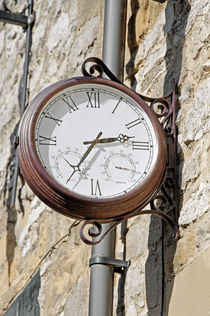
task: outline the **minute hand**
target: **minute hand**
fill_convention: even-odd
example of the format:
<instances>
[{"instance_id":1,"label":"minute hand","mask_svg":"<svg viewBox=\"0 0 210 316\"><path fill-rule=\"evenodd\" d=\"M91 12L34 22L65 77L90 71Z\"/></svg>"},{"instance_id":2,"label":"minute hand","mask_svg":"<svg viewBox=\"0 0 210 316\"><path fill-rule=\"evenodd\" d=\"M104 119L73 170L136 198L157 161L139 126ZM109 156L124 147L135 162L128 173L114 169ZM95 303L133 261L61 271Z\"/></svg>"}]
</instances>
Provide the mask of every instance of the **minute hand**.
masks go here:
<instances>
[{"instance_id":1,"label":"minute hand","mask_svg":"<svg viewBox=\"0 0 210 316\"><path fill-rule=\"evenodd\" d=\"M95 145L99 142L99 139L102 134L102 132L100 132L97 136L95 140L89 143L92 145L89 147L81 158L78 164L77 165L78 168L81 164L86 158L92 150Z\"/></svg>"},{"instance_id":2,"label":"minute hand","mask_svg":"<svg viewBox=\"0 0 210 316\"><path fill-rule=\"evenodd\" d=\"M129 136L121 134L117 137L112 137L106 138L102 138L97 141L97 143L109 143L119 141L119 142L123 143L130 139L131 138L135 137L133 136ZM91 144L95 141L86 141L82 143L85 145L90 144Z\"/></svg>"}]
</instances>

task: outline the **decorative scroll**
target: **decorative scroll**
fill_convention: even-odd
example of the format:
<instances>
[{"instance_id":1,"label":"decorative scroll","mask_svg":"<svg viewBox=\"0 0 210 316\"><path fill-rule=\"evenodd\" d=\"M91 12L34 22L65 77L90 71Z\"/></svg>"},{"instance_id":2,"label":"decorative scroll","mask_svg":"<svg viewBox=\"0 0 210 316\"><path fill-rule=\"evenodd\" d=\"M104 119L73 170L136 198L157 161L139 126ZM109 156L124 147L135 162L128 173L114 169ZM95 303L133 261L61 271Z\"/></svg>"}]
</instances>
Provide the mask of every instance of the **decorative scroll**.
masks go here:
<instances>
[{"instance_id":1,"label":"decorative scroll","mask_svg":"<svg viewBox=\"0 0 210 316\"><path fill-rule=\"evenodd\" d=\"M176 87L174 82L174 88L172 92L168 95L160 99L155 100L151 100L150 106L157 116L163 128L166 138L168 149L168 158L165 175L162 184L158 193L154 199L150 202L151 208L165 212L170 215L172 219L178 227L178 221L177 198L177 178L176 171L177 163L176 159L177 155L177 137L175 119L175 91ZM156 112L157 106L156 108L153 106L158 104L159 113Z\"/></svg>"},{"instance_id":2,"label":"decorative scroll","mask_svg":"<svg viewBox=\"0 0 210 316\"><path fill-rule=\"evenodd\" d=\"M7 7L6 2L5 0L2 0L2 5L5 11L10 12L11 12L9 8Z\"/></svg>"},{"instance_id":3,"label":"decorative scroll","mask_svg":"<svg viewBox=\"0 0 210 316\"><path fill-rule=\"evenodd\" d=\"M12 11L8 8L8 7L6 3L6 0L2 0L2 6L5 11L10 12ZM22 14L25 12L28 7L29 6L25 4L23 8L19 13ZM18 1L16 0L14 0L14 3L16 6Z\"/></svg>"},{"instance_id":4,"label":"decorative scroll","mask_svg":"<svg viewBox=\"0 0 210 316\"><path fill-rule=\"evenodd\" d=\"M108 78L109 78L114 81L122 84L122 83L109 69L104 63L103 61L98 58L94 57L90 57L85 60L82 65L82 74L87 77L102 77L104 74L108 76ZM88 63L92 63L88 71L86 67ZM99 75L94 75L95 72L99 73L97 74Z\"/></svg>"},{"instance_id":5,"label":"decorative scroll","mask_svg":"<svg viewBox=\"0 0 210 316\"><path fill-rule=\"evenodd\" d=\"M143 209L137 209L131 212L120 219L114 222L108 230L102 233L102 223L92 220L88 220L83 223L80 230L81 239L88 245L94 245L99 243L114 229L123 222L134 216L148 214L156 215L167 221L174 231L174 237L177 238L178 234L178 222L177 199L177 178L176 174L177 140L175 118L175 82L174 84L174 88L172 92L161 98L152 98L138 94L152 110L160 122L164 132L168 149L168 158L165 175L159 190L149 203L151 208L147 210ZM83 62L82 69L83 75L89 77L101 77L105 74L112 80L122 84L101 60L92 56ZM89 71L86 69L87 63L92 63L89 69ZM90 225L92 225L88 230L85 235L86 226ZM98 75L93 76L97 71ZM87 233L90 238L86 237Z\"/></svg>"},{"instance_id":6,"label":"decorative scroll","mask_svg":"<svg viewBox=\"0 0 210 316\"><path fill-rule=\"evenodd\" d=\"M171 93L164 97L155 99L139 95L145 100L156 115L160 122L162 126L166 139L168 150L168 158L165 175L162 184L158 193L155 197L151 200L150 205L153 210L157 210L169 214L177 225L178 221L177 200L177 182L176 167L177 163L176 159L177 155L177 137L175 119L175 91L176 87L174 82L174 88Z\"/></svg>"},{"instance_id":7,"label":"decorative scroll","mask_svg":"<svg viewBox=\"0 0 210 316\"><path fill-rule=\"evenodd\" d=\"M137 209L128 214L121 219L114 222L113 221L113 225L104 232L102 232L102 225L103 223L95 221L96 220L88 220L84 222L83 223L80 229L80 236L83 242L87 244L92 246L97 244L99 243L112 231L120 224L132 217L146 214L155 215L160 217L169 223L169 224L173 230L174 234L174 238L177 238L178 228L174 220L171 219L167 214L162 211L157 209L147 210L139 210ZM89 226L92 225L88 230L88 234L89 238L87 237L86 236L85 230L86 226Z\"/></svg>"}]
</instances>

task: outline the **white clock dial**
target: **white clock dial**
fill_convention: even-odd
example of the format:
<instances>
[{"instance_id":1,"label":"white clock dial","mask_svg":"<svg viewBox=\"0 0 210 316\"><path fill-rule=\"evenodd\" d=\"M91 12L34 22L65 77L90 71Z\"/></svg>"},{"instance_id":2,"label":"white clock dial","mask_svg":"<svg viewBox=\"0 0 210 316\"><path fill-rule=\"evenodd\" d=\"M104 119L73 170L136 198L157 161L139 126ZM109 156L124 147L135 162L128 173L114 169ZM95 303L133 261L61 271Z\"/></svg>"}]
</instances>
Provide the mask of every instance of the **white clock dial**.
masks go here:
<instances>
[{"instance_id":1,"label":"white clock dial","mask_svg":"<svg viewBox=\"0 0 210 316\"><path fill-rule=\"evenodd\" d=\"M36 148L40 159L47 172L62 186L75 193L84 196L95 198L107 198L119 196L130 191L143 181L150 172L157 158L156 137L151 121L139 104L126 94L112 87L93 83L88 83L67 88L58 93L48 101L42 110L36 123L35 136Z\"/></svg>"}]
</instances>

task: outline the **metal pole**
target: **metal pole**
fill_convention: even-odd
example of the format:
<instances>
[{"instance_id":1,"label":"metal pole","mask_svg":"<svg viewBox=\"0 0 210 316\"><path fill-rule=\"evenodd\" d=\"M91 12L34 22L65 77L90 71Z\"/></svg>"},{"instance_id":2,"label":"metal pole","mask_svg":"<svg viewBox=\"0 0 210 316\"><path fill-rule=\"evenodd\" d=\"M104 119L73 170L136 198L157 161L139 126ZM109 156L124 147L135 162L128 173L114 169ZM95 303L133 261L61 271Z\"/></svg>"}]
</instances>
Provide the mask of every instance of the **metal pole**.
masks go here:
<instances>
[{"instance_id":1,"label":"metal pole","mask_svg":"<svg viewBox=\"0 0 210 316\"><path fill-rule=\"evenodd\" d=\"M127 11L127 0L105 0L104 28L103 47L103 60L110 70L121 80L123 77L124 62L125 42L126 19Z\"/></svg>"},{"instance_id":2,"label":"metal pole","mask_svg":"<svg viewBox=\"0 0 210 316\"><path fill-rule=\"evenodd\" d=\"M125 38L127 4L127 0L106 0L105 3L104 26L103 49L103 60L112 72L121 80L123 76L124 60ZM89 309L89 316L113 316L113 293L114 269L112 265L98 264L92 264L90 270L90 286ZM115 230L112 233L108 234L102 242L92 247L92 258L99 256L101 257L114 258L115 252ZM102 224L103 227L102 231L106 231L110 226L112 224Z\"/></svg>"}]
</instances>

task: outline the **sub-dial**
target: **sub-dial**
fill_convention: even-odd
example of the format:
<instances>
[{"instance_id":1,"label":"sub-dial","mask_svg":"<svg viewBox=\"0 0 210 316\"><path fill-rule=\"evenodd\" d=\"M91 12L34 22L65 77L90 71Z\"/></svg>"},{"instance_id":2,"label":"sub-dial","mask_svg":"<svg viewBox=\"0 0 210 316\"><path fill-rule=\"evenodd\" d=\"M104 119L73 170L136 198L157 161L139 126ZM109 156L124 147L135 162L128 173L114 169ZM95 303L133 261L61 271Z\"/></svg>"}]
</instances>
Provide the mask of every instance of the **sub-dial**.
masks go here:
<instances>
[{"instance_id":1,"label":"sub-dial","mask_svg":"<svg viewBox=\"0 0 210 316\"><path fill-rule=\"evenodd\" d=\"M124 154L118 153L112 155L106 160L105 165L105 171L108 177L113 181L117 183L125 183L132 180L136 172L135 164L134 163L132 159L128 156Z\"/></svg>"},{"instance_id":2,"label":"sub-dial","mask_svg":"<svg viewBox=\"0 0 210 316\"><path fill-rule=\"evenodd\" d=\"M66 183L71 180L69 175L73 173L76 168L75 168L80 160L81 159L81 155L75 151L71 151L67 150L60 153L57 157L55 161L55 169L59 177L62 178L65 183ZM81 177L85 176L86 163L84 162L80 168L78 168L78 172L79 171L76 176L72 177L72 180L78 180L78 176Z\"/></svg>"}]
</instances>

